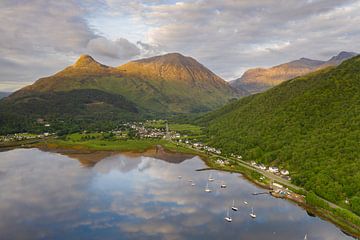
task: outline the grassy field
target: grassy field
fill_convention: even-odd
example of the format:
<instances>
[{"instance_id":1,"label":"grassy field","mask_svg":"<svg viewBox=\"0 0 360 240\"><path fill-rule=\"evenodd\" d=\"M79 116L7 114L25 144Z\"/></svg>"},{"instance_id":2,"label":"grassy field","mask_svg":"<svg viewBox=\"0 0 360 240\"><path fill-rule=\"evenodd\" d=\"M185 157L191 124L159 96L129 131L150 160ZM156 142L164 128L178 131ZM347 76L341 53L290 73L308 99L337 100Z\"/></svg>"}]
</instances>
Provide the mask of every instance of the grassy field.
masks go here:
<instances>
[{"instance_id":1,"label":"grassy field","mask_svg":"<svg viewBox=\"0 0 360 240\"><path fill-rule=\"evenodd\" d=\"M99 133L91 133L87 134L75 133L66 136L66 138L62 139L54 139L50 140L45 143L41 143L41 145L45 145L50 148L62 148L85 149L91 150L114 151L120 151L124 152L128 151L135 152L144 152L147 150L155 148L160 145L166 150L175 152L192 154L196 154L197 152L188 148L183 147L176 144L163 139L118 139L110 138L112 139L103 139L103 134ZM95 137L91 139L84 139L87 137Z\"/></svg>"}]
</instances>

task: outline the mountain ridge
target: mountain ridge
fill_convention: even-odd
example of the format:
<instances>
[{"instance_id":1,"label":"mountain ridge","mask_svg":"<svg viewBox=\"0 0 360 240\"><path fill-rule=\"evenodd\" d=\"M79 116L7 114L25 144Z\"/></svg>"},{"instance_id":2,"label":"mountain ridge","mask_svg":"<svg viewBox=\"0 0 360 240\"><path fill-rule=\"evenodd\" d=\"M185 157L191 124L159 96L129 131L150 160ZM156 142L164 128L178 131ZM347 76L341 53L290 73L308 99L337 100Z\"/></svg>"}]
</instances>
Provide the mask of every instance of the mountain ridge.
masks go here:
<instances>
[{"instance_id":1,"label":"mountain ridge","mask_svg":"<svg viewBox=\"0 0 360 240\"><path fill-rule=\"evenodd\" d=\"M66 102L66 95L76 105L75 92L81 94L81 104L77 105L78 115L75 111L73 116L67 116L75 119L80 118L90 119L92 108L88 106L96 106L96 111L104 114L104 118L117 120L128 119L126 115L133 116L138 115L137 119L147 117L165 117L177 114L197 113L209 111L222 106L231 99L249 93L237 91L226 82L194 59L177 53L173 53L160 56L132 61L117 67L109 67L98 62L89 55L81 55L76 62L51 76L41 78L34 83L15 92L0 102L0 110L4 109L5 113L18 115L29 114L28 109L32 109L29 118L55 118L60 115L54 111L63 111L57 105L69 106ZM36 105L43 106L46 101L51 106L46 112L37 109ZM89 97L96 99L96 93L100 96L96 102L92 102ZM124 103L113 105L108 99ZM11 107L18 109L16 113L11 113ZM129 108L138 110L130 112ZM132 106L125 109L121 106ZM95 117L100 120L99 114Z\"/></svg>"},{"instance_id":2,"label":"mountain ridge","mask_svg":"<svg viewBox=\"0 0 360 240\"><path fill-rule=\"evenodd\" d=\"M262 92L285 81L295 77L302 76L308 73L331 66L337 66L343 61L355 56L359 54L352 52L347 52L343 51L338 54L325 61L309 59L310 58L303 58L278 65L268 68L255 68L247 70L241 77L235 80L229 82L234 88L240 87L252 93Z\"/></svg>"}]
</instances>

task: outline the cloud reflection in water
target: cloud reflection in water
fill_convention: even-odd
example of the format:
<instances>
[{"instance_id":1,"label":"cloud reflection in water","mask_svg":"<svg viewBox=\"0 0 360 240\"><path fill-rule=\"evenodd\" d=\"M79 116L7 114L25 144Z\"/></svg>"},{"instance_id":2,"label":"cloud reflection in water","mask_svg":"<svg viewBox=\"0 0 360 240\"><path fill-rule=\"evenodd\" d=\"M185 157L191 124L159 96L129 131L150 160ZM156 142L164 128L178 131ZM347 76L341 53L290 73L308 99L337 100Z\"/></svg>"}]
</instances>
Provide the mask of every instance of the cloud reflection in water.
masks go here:
<instances>
[{"instance_id":1,"label":"cloud reflection in water","mask_svg":"<svg viewBox=\"0 0 360 240\"><path fill-rule=\"evenodd\" d=\"M263 190L250 183L239 174L212 171L212 175L216 180L211 183L212 193L205 193L204 189L210 171L195 171L206 166L197 156L177 164L164 161L149 157L118 155L111 155L98 162L91 168L82 168L78 161L56 153L43 152L37 149L18 149L0 153L0 233L7 239L137 239L214 239L225 238L248 239L303 239L306 232L311 240L351 239L333 225L318 218L311 218L304 210L285 200L275 199L268 195L254 196L250 193ZM231 224L224 222L225 207L231 206L233 198L239 206L239 212L232 212L233 220ZM257 219L251 219L248 214L253 205L257 214ZM224 189L220 188L221 181L225 181L228 187ZM197 186L192 186L188 180L192 180ZM249 201L249 206L244 205L242 201ZM182 178L178 179L179 174Z\"/></svg>"}]
</instances>

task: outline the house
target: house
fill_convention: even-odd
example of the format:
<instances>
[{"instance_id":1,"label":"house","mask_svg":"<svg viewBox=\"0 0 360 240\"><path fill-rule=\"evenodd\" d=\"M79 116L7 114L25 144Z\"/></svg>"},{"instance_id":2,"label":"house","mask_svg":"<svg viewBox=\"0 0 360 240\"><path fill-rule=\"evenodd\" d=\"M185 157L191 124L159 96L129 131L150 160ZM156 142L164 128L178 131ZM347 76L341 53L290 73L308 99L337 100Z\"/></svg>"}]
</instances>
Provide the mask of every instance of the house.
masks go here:
<instances>
[{"instance_id":1,"label":"house","mask_svg":"<svg viewBox=\"0 0 360 240\"><path fill-rule=\"evenodd\" d=\"M197 148L202 147L204 145L200 143L194 143L193 146Z\"/></svg>"},{"instance_id":2,"label":"house","mask_svg":"<svg viewBox=\"0 0 360 240\"><path fill-rule=\"evenodd\" d=\"M259 164L258 167L262 170L266 170L266 166L262 165L264 164Z\"/></svg>"},{"instance_id":3,"label":"house","mask_svg":"<svg viewBox=\"0 0 360 240\"><path fill-rule=\"evenodd\" d=\"M279 184L274 182L272 185L274 186L272 187L283 188L283 185Z\"/></svg>"},{"instance_id":4,"label":"house","mask_svg":"<svg viewBox=\"0 0 360 240\"><path fill-rule=\"evenodd\" d=\"M276 167L274 167L270 166L268 170L270 171L268 172L274 173L278 173L279 171L280 170Z\"/></svg>"}]
</instances>

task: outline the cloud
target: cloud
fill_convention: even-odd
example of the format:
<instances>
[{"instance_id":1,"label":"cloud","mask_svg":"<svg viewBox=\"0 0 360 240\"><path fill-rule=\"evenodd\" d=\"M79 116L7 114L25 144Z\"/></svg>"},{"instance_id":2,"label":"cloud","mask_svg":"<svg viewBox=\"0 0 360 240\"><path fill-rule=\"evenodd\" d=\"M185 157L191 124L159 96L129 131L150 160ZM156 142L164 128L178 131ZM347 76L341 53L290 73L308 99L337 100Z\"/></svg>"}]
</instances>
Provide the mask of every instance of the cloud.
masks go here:
<instances>
[{"instance_id":1,"label":"cloud","mask_svg":"<svg viewBox=\"0 0 360 240\"><path fill-rule=\"evenodd\" d=\"M152 10L145 13L145 19L156 26L151 28L147 34L149 42L166 46L168 51L182 51L187 55L191 55L203 62L217 73L226 78L235 77L248 67L263 66L269 66L302 57L327 58L342 50L359 50L360 44L358 40L360 32L356 25L360 24L360 5L358 1L235 1L210 1L185 2L181 4L165 4L148 7Z\"/></svg>"},{"instance_id":2,"label":"cloud","mask_svg":"<svg viewBox=\"0 0 360 240\"><path fill-rule=\"evenodd\" d=\"M13 82L16 87L21 83L31 82L40 77L52 74L73 62L79 54L90 53L108 65L118 65L132 59L151 56L169 52L178 52L192 56L219 75L228 80L237 77L248 68L260 66L265 67L304 57L319 59L327 59L341 51L360 51L360 14L360 2L355 0L301 1L270 0L266 1L203 0L178 2L161 0L156 1L142 0L129 1L121 0L89 0L85 1L69 0L65 1L25 0L9 1L0 2L0 69L1 73L0 82Z\"/></svg>"},{"instance_id":3,"label":"cloud","mask_svg":"<svg viewBox=\"0 0 360 240\"><path fill-rule=\"evenodd\" d=\"M90 40L87 45L87 49L89 49L90 53L94 53L96 55L100 55L112 58L119 59L129 59L139 55L140 53L140 49L134 44L130 42L126 39L124 38L120 38L114 41L101 37Z\"/></svg>"},{"instance_id":4,"label":"cloud","mask_svg":"<svg viewBox=\"0 0 360 240\"><path fill-rule=\"evenodd\" d=\"M62 69L73 62L80 54L87 53L92 53L106 64L119 64L119 60L123 61L128 60L140 54L140 48L135 44L120 36L115 40L110 40L102 36L92 28L88 20L91 15L95 12L104 10L106 6L103 1L98 0L78 1L73 0L63 1L29 0L31 1L19 0L17 1L1 1L0 6L0 30L1 34L0 45L0 90L12 91L30 83L41 77L50 75Z\"/></svg>"}]
</instances>

